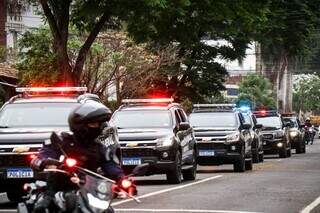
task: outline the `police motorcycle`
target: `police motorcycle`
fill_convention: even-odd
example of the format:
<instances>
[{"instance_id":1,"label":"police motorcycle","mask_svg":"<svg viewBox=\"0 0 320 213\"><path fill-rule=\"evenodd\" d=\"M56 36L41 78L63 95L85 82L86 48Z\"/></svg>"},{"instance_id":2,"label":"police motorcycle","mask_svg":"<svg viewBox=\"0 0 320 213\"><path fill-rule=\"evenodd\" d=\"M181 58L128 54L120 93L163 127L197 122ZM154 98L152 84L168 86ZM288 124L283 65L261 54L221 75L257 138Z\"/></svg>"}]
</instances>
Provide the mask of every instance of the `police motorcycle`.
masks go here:
<instances>
[{"instance_id":1,"label":"police motorcycle","mask_svg":"<svg viewBox=\"0 0 320 213\"><path fill-rule=\"evenodd\" d=\"M306 144L309 144L309 141L311 145L313 144L315 133L315 131L312 125L311 127L305 126L305 138Z\"/></svg>"},{"instance_id":2,"label":"police motorcycle","mask_svg":"<svg viewBox=\"0 0 320 213\"><path fill-rule=\"evenodd\" d=\"M55 169L45 169L44 173L57 172L69 176L71 181L77 185L78 189L69 193L73 193L68 195L70 199L65 199L64 192L56 192L54 199L55 206L48 212L68 212L79 213L77 212L85 213L89 212L96 213L110 213L115 212L111 206L111 203L116 194L123 194L139 203L141 201L133 195L137 192L135 192L135 186L132 180L125 178L118 183L97 173L81 167L77 166L77 159L67 158L61 156L59 161L54 159L48 159L51 165L59 166ZM24 190L29 191L24 202L18 204L18 213L27 213L32 212L35 203L44 195L42 194L46 189L46 182L42 181L37 181L33 183L28 183L24 185ZM129 176L138 175L143 175L146 171L148 164L142 164L137 166Z\"/></svg>"},{"instance_id":3,"label":"police motorcycle","mask_svg":"<svg viewBox=\"0 0 320 213\"><path fill-rule=\"evenodd\" d=\"M138 176L143 175L147 172L149 165L145 164L138 165L132 172L132 173L124 178L118 183L108 178L103 176L98 172L89 170L85 168L78 166L78 161L65 155L61 155L59 160L55 159L49 159L46 161L48 165L55 165L56 168L43 169L43 173L59 173L65 175L77 186L76 190L65 192L57 192L53 200L55 204L47 211L57 213L61 212L84 213L113 213L114 211L111 205L113 199L117 197L127 197L132 199L138 203L140 203L139 199L135 197L137 193L135 184L130 179L131 176ZM45 181L38 180L33 183L26 183L23 190L27 191L27 195L23 197L24 202L18 203L18 213L27 213L32 212L37 201L43 197L43 193L46 191L47 185ZM114 134L106 134L111 136L111 138L100 138L101 142L110 148L115 148L114 144ZM105 131L113 132L114 130L107 128Z\"/></svg>"}]
</instances>

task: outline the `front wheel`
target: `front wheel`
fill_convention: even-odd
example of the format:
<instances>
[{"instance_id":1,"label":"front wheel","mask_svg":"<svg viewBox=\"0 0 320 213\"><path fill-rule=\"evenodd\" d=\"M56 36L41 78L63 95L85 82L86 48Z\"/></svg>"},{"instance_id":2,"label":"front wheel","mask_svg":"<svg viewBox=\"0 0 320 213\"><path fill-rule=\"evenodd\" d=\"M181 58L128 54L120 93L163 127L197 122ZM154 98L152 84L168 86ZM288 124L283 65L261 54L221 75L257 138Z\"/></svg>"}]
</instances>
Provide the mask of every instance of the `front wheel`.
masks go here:
<instances>
[{"instance_id":1,"label":"front wheel","mask_svg":"<svg viewBox=\"0 0 320 213\"><path fill-rule=\"evenodd\" d=\"M166 174L167 178L167 181L172 184L178 184L182 182L182 165L181 155L179 151L177 151L175 159L175 163L174 168L173 170Z\"/></svg>"},{"instance_id":2,"label":"front wheel","mask_svg":"<svg viewBox=\"0 0 320 213\"><path fill-rule=\"evenodd\" d=\"M246 168L245 167L245 161L244 148L242 148L240 155L240 159L238 159L238 161L233 164L234 170L236 172L244 172Z\"/></svg>"},{"instance_id":3,"label":"front wheel","mask_svg":"<svg viewBox=\"0 0 320 213\"><path fill-rule=\"evenodd\" d=\"M195 180L196 178L197 163L196 160L196 151L194 150L192 163L193 167L192 168L185 171L183 171L183 179L186 180Z\"/></svg>"}]
</instances>

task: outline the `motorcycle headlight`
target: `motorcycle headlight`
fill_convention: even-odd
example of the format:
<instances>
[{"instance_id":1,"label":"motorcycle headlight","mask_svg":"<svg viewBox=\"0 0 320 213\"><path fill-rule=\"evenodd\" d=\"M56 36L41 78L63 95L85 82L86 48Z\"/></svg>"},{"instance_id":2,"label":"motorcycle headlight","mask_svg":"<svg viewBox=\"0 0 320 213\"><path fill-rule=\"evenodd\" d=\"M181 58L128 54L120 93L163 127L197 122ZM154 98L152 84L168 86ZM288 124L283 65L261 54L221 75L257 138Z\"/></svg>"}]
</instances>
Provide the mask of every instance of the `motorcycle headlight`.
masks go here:
<instances>
[{"instance_id":1,"label":"motorcycle headlight","mask_svg":"<svg viewBox=\"0 0 320 213\"><path fill-rule=\"evenodd\" d=\"M171 146L173 144L174 136L169 136L171 137L166 137L158 139L157 144L157 146Z\"/></svg>"},{"instance_id":2,"label":"motorcycle headlight","mask_svg":"<svg viewBox=\"0 0 320 213\"><path fill-rule=\"evenodd\" d=\"M292 138L297 136L298 134L298 132L296 131L291 131L290 133L290 137L292 137Z\"/></svg>"},{"instance_id":3,"label":"motorcycle headlight","mask_svg":"<svg viewBox=\"0 0 320 213\"><path fill-rule=\"evenodd\" d=\"M97 209L105 210L109 208L110 202L110 200L102 200L93 196L91 193L87 193L87 196L89 205Z\"/></svg>"},{"instance_id":4,"label":"motorcycle headlight","mask_svg":"<svg viewBox=\"0 0 320 213\"><path fill-rule=\"evenodd\" d=\"M284 136L284 131L279 131L275 132L275 138L280 138Z\"/></svg>"},{"instance_id":5,"label":"motorcycle headlight","mask_svg":"<svg viewBox=\"0 0 320 213\"><path fill-rule=\"evenodd\" d=\"M229 142L236 142L240 140L240 134L241 133L237 132L229 135L227 135L226 141Z\"/></svg>"},{"instance_id":6,"label":"motorcycle headlight","mask_svg":"<svg viewBox=\"0 0 320 213\"><path fill-rule=\"evenodd\" d=\"M254 132L251 132L250 134L252 139L256 137L255 136Z\"/></svg>"}]
</instances>

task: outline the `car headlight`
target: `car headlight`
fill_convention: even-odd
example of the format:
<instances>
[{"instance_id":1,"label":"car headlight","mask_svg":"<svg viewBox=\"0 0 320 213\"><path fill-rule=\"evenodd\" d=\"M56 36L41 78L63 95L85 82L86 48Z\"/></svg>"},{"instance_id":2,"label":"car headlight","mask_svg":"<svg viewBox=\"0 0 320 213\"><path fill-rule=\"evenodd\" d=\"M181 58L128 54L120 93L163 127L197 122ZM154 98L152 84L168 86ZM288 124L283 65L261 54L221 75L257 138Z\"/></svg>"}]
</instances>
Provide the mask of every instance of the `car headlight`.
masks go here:
<instances>
[{"instance_id":1,"label":"car headlight","mask_svg":"<svg viewBox=\"0 0 320 213\"><path fill-rule=\"evenodd\" d=\"M298 132L296 131L291 131L290 133L290 137L296 137L298 134Z\"/></svg>"},{"instance_id":2,"label":"car headlight","mask_svg":"<svg viewBox=\"0 0 320 213\"><path fill-rule=\"evenodd\" d=\"M227 135L226 141L229 142L236 142L240 140L240 134L241 133L237 132L229 135Z\"/></svg>"},{"instance_id":3,"label":"car headlight","mask_svg":"<svg viewBox=\"0 0 320 213\"><path fill-rule=\"evenodd\" d=\"M157 146L171 146L173 144L174 136L169 136L171 137L166 137L158 139L157 144Z\"/></svg>"},{"instance_id":4,"label":"car headlight","mask_svg":"<svg viewBox=\"0 0 320 213\"><path fill-rule=\"evenodd\" d=\"M104 210L108 209L110 204L110 200L101 200L98 198L94 197L91 193L87 193L87 194L89 205L95 208L99 209Z\"/></svg>"},{"instance_id":5,"label":"car headlight","mask_svg":"<svg viewBox=\"0 0 320 213\"><path fill-rule=\"evenodd\" d=\"M282 138L284 135L284 131L279 131L275 132L275 138Z\"/></svg>"},{"instance_id":6,"label":"car headlight","mask_svg":"<svg viewBox=\"0 0 320 213\"><path fill-rule=\"evenodd\" d=\"M250 134L252 139L256 138L255 137L255 136L254 132L251 132Z\"/></svg>"}]
</instances>

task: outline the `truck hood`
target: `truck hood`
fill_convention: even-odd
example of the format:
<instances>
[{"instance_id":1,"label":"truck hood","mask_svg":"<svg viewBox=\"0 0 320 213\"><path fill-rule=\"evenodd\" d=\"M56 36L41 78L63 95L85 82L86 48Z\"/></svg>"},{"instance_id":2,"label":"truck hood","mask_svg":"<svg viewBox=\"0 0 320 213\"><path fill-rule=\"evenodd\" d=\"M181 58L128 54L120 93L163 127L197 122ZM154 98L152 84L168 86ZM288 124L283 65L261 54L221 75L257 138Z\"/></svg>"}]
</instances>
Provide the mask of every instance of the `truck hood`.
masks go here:
<instances>
[{"instance_id":1,"label":"truck hood","mask_svg":"<svg viewBox=\"0 0 320 213\"><path fill-rule=\"evenodd\" d=\"M48 139L53 131L69 131L69 128L64 128L58 127L60 128L4 128L0 129L0 145L7 144L28 144L33 143L31 144L37 143L41 143L46 139Z\"/></svg>"},{"instance_id":2,"label":"truck hood","mask_svg":"<svg viewBox=\"0 0 320 213\"><path fill-rule=\"evenodd\" d=\"M164 128L152 128L154 129L146 128L138 128L140 129L134 128L127 128L125 129L118 129L119 138L120 142L123 141L135 141L144 140L142 141L154 140L165 137L173 135L172 129Z\"/></svg>"}]
</instances>

